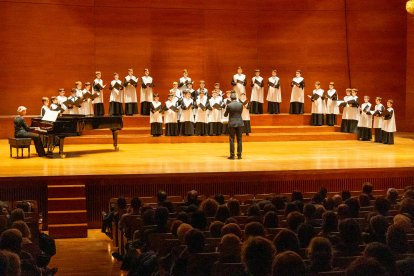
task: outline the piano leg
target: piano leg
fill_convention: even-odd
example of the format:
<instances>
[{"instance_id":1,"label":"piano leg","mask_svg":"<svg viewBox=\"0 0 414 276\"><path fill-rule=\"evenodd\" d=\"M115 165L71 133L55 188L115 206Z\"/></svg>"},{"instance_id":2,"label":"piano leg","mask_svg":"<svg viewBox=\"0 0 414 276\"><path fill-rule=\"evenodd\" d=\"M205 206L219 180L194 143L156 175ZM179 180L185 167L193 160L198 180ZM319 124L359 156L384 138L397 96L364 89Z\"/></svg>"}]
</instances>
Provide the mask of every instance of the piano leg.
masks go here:
<instances>
[{"instance_id":1,"label":"piano leg","mask_svg":"<svg viewBox=\"0 0 414 276\"><path fill-rule=\"evenodd\" d=\"M59 137L59 154L61 158L65 158L66 157L66 153L65 155L63 150L64 146L64 137Z\"/></svg>"},{"instance_id":2,"label":"piano leg","mask_svg":"<svg viewBox=\"0 0 414 276\"><path fill-rule=\"evenodd\" d=\"M112 129L113 139L113 143L115 151L118 151L119 149L117 142L118 144L118 136L119 130L115 129L116 130Z\"/></svg>"}]
</instances>

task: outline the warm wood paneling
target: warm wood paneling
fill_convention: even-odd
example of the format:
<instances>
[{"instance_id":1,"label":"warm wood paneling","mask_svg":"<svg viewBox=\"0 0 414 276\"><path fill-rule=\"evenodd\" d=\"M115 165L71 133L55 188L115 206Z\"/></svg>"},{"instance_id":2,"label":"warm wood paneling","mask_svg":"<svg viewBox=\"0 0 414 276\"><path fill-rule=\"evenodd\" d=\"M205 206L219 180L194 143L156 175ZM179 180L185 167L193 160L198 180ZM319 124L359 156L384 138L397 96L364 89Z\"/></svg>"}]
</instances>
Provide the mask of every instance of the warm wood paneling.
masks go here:
<instances>
[{"instance_id":1,"label":"warm wood paneling","mask_svg":"<svg viewBox=\"0 0 414 276\"><path fill-rule=\"evenodd\" d=\"M282 80L282 90L283 96L282 111L288 110L290 92L289 81L297 67L302 69L307 82L307 94L311 91L316 80L322 81L324 90L328 81L335 81L341 96L349 85L348 66L348 52L350 64L352 85L360 88L361 93L374 97L378 95L395 100L398 119L402 124L406 106L401 103L405 101L406 47L406 19L403 1L312 0L294 1L287 0L209 1L163 1L91 0L85 1L37 0L31 1L18 0L14 1L0 1L0 14L2 21L0 32L0 50L3 54L0 64L0 91L5 95L4 103L0 109L0 115L13 114L20 103L29 107L29 114L39 113L41 97L54 95L57 88L65 87L68 91L76 80L92 81L95 69L102 70L105 84L112 80L112 73L116 71L123 77L128 67L134 67L137 75L142 75L142 68L149 67L155 80L155 90L165 97L173 81L180 77L183 68L188 68L197 88L199 79L206 80L208 90L217 81L222 84L222 91L231 88L229 81L237 66L241 65L249 78L253 76L253 70L258 67L262 69L264 77L268 77L271 68L276 67ZM105 98L108 103L109 93L106 89ZM310 104L306 104L305 110L310 111Z\"/></svg>"}]
</instances>

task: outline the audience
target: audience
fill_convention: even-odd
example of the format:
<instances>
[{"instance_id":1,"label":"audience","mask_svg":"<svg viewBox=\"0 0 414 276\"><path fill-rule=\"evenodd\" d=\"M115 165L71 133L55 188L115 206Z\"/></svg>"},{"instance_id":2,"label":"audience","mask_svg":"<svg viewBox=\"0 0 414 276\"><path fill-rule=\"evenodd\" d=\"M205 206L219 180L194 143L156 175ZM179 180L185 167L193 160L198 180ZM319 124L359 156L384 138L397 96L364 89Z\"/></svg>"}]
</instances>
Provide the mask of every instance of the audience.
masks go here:
<instances>
[{"instance_id":1,"label":"audience","mask_svg":"<svg viewBox=\"0 0 414 276\"><path fill-rule=\"evenodd\" d=\"M245 268L247 274L253 276L268 276L272 275L272 265L273 257L275 253L275 248L271 242L263 237L258 236L256 237L252 237L248 239L243 243L241 257L242 255L242 263L244 264Z\"/></svg>"},{"instance_id":2,"label":"audience","mask_svg":"<svg viewBox=\"0 0 414 276\"><path fill-rule=\"evenodd\" d=\"M272 267L273 271L273 276L287 275L292 276L299 276L306 275L306 270L304 262L300 256L296 253L292 251L286 251L282 253L275 256Z\"/></svg>"}]
</instances>

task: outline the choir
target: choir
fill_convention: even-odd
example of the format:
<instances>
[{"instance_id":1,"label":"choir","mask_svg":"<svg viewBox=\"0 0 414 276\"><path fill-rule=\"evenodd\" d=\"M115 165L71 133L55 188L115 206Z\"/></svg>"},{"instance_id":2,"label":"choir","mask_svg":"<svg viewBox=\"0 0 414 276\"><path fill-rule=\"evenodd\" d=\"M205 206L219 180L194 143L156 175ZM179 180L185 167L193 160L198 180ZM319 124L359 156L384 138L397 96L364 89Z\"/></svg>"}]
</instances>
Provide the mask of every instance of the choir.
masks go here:
<instances>
[{"instance_id":1,"label":"choir","mask_svg":"<svg viewBox=\"0 0 414 276\"><path fill-rule=\"evenodd\" d=\"M194 82L190 77L187 69L183 69L183 75L178 82L173 82L173 86L170 90L167 101L162 104L157 93L153 92L154 82L148 68L144 69L144 75L140 79L134 76L132 67L128 69L128 73L123 82L119 79L119 74L113 73L114 79L109 83L110 96L109 114L112 116L133 115L138 113L138 101L136 87L140 84L140 111L142 115L150 115L151 135L158 136L163 134L162 124L164 118L165 136L217 135L228 134L228 118L224 117L224 112L230 100L230 95L233 90L243 105L244 134L251 134L250 114L263 114L265 80L261 75L260 69L255 69L255 76L251 78L251 95L249 103L246 96L247 78L240 65L231 82L233 89L223 94L219 83L215 83L210 96L204 80L200 80L197 90L193 89ZM329 82L329 89L325 92L321 87L321 83L317 81L314 89L309 97L312 107L311 125L316 126L326 125L331 126L336 125L339 112L339 107L343 107L342 115L341 132L356 133L359 141L371 141L373 127L375 135L375 142L389 144L394 144L393 134L396 130L395 123L395 117L392 100L387 101L387 109L381 103L382 99L378 96L375 101L375 108L369 101L369 96L364 96L364 103L359 104L358 97L358 88L347 88L343 100L339 98L334 82ZM63 114L76 114L100 116L104 116L104 90L106 86L101 78L101 72L96 70L94 83L85 82L84 87L80 81L75 82L75 86L71 91L71 95L66 97L64 88L58 88L58 96L51 97L51 106L47 97L42 98L43 105L41 111L42 116L49 110L59 111ZM282 100L280 80L276 69L272 69L271 75L267 80L267 90L268 114L279 114ZM305 81L300 70L296 70L295 76L291 82L290 114L304 114L304 95Z\"/></svg>"}]
</instances>

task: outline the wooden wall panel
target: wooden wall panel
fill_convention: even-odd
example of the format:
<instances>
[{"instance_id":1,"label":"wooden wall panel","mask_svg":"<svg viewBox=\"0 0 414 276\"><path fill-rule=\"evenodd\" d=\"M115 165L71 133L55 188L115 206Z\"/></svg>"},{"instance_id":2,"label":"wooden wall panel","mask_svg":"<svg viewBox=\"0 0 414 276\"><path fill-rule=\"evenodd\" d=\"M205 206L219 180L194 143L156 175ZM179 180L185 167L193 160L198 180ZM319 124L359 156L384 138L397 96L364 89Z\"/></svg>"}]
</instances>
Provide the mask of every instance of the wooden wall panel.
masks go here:
<instances>
[{"instance_id":1,"label":"wooden wall panel","mask_svg":"<svg viewBox=\"0 0 414 276\"><path fill-rule=\"evenodd\" d=\"M288 111L290 93L289 80L297 68L303 69L307 85L306 93L310 93L316 80L322 81L324 89L328 81L335 80L340 96L349 84L347 53L349 53L352 85L359 87L362 93L375 97L379 90L385 98L395 98L398 118L403 123L406 106L401 103L405 100L406 48L406 19L403 0L390 1L326 0L304 0L300 1L280 0L175 1L79 0L69 2L60 0L0 1L0 14L4 28L0 28L0 50L3 54L0 64L0 91L5 97L4 103L0 108L0 115L14 114L17 106L23 104L29 107L29 114L38 114L41 104L40 97L54 95L57 88L64 87L69 90L77 80L92 81L96 69L103 71L104 82L108 84L116 70L123 78L128 67L133 66L136 74L140 76L143 68L149 67L155 80L156 90L164 99L172 83L181 76L183 68L188 68L197 88L199 79L204 79L210 91L215 81L221 82L223 92L231 88L229 82L237 66L241 65L250 80L256 67L261 68L263 77L268 77L271 68L276 67L282 79L283 113ZM109 101L109 91L105 90L105 101ZM304 109L310 112L310 103ZM348 38L345 30L348 24Z\"/></svg>"},{"instance_id":2,"label":"wooden wall panel","mask_svg":"<svg viewBox=\"0 0 414 276\"><path fill-rule=\"evenodd\" d=\"M414 101L414 15L407 15L407 54L406 77L406 100L405 104L406 112L406 118L404 128L411 131L414 131L414 118L412 114L413 105Z\"/></svg>"}]
</instances>

